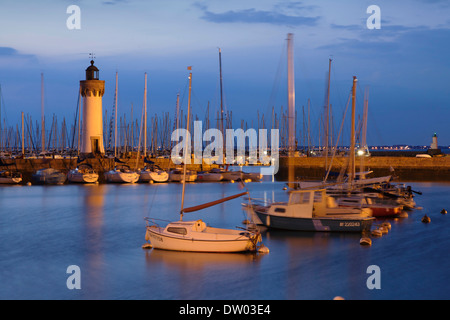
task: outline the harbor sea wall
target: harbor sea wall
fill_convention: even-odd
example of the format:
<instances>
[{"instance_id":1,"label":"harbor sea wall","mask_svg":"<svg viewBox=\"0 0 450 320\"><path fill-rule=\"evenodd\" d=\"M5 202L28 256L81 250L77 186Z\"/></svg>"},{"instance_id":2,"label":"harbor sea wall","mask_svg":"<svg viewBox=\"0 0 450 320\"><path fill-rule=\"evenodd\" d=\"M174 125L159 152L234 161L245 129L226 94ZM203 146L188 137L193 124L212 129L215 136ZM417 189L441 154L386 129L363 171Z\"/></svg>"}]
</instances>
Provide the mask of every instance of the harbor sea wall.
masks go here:
<instances>
[{"instance_id":1,"label":"harbor sea wall","mask_svg":"<svg viewBox=\"0 0 450 320\"><path fill-rule=\"evenodd\" d=\"M31 159L27 158L25 159L1 159L0 166L0 170L9 170L21 172L23 177L23 183L31 182L31 175L37 171L37 170L45 168L52 168L67 173L72 169L77 168L77 158L56 159L50 158ZM82 163L90 164L97 173L99 173L99 181L100 183L104 182L104 173L112 169L116 166L127 165L133 170L143 168L147 165L143 162L143 158L136 160L136 158L128 158L118 159L125 164L116 163L113 158L98 158L87 158ZM178 167L169 158L155 158L150 160L164 170L169 170ZM196 171L209 170L217 167L217 165L197 164L187 165L187 169Z\"/></svg>"},{"instance_id":2,"label":"harbor sea wall","mask_svg":"<svg viewBox=\"0 0 450 320\"><path fill-rule=\"evenodd\" d=\"M446 155L443 155L430 158L422 158L398 156L377 156L363 157L364 171L370 170L373 171L371 177L390 175L394 174L399 180L406 181L450 181L450 156ZM295 179L302 179L306 180L311 179L323 178L326 172L325 165L326 160L325 157L296 157L291 159L294 170ZM342 167L348 167L348 157L338 156L340 157L328 158L328 164L332 163L332 172L340 173ZM279 171L276 177L279 180L287 180L289 167L288 161L288 157L281 157ZM360 171L361 158L356 156L356 171Z\"/></svg>"},{"instance_id":3,"label":"harbor sea wall","mask_svg":"<svg viewBox=\"0 0 450 320\"><path fill-rule=\"evenodd\" d=\"M364 158L364 169L373 171L371 177L382 176L393 174L403 181L450 181L450 155L443 155L430 158L423 158L396 156L372 156ZM38 170L44 168L52 168L66 172L77 167L77 158L58 159L47 158L45 159L2 159L0 163L0 170L10 170L22 172L24 184L31 181L31 175ZM292 162L295 180L322 179L325 174L325 157L293 157ZM89 158L82 161L91 165L99 174L99 183L104 182L104 172L122 164L116 162L111 158ZM328 157L328 164L332 163L332 171L338 173L348 165L348 157L339 156L332 159ZM275 179L282 181L288 180L288 174L289 166L287 157L280 157L280 167ZM151 158L153 162L164 170L174 169L176 165L168 158ZM119 159L132 169L144 168L145 164L142 158L138 160L134 158L123 158ZM192 164L187 166L188 170L201 171L207 171L218 166L203 164ZM360 171L360 158L356 157L356 171Z\"/></svg>"}]
</instances>

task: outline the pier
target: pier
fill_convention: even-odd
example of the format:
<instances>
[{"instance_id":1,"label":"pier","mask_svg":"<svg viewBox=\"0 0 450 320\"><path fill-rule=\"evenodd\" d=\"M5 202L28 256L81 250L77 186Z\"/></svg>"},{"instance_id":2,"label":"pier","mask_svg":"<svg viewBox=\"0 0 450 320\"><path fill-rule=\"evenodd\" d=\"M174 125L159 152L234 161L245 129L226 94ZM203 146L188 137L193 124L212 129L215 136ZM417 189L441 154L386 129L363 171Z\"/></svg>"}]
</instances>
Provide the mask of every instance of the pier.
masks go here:
<instances>
[{"instance_id":1,"label":"pier","mask_svg":"<svg viewBox=\"0 0 450 320\"><path fill-rule=\"evenodd\" d=\"M435 156L431 158L421 158L401 156L373 156L364 158L364 164L365 170L373 170L372 177L391 175L395 175L399 180L422 181L450 181L450 156ZM293 157L292 162L294 167L295 179L319 179L323 178L326 171L325 166L326 157ZM281 157L279 171L277 175L277 180L287 180L288 174L288 157ZM339 172L343 166L347 166L348 158L342 156L333 158L332 171ZM359 168L360 158L356 157L356 168Z\"/></svg>"},{"instance_id":2,"label":"pier","mask_svg":"<svg viewBox=\"0 0 450 320\"><path fill-rule=\"evenodd\" d=\"M364 169L373 171L372 177L392 175L403 181L450 181L450 156L443 155L430 158L420 158L404 156L373 156L364 158ZM31 181L31 175L41 168L54 168L65 173L77 167L77 157L68 158L40 158L36 159L30 158L2 159L0 163L0 170L10 170L22 172L24 184ZM325 171L325 157L293 157L292 162L294 169L295 180L323 179ZM124 164L114 162L114 158L95 157L97 158L87 158L83 162L91 165L95 171L99 173L99 182L104 184L104 173L112 169L116 166L125 165L133 169L145 168L145 164L142 157L136 161L136 157L119 158ZM288 157L280 157L280 166L275 178L280 181L288 181ZM158 157L149 159L163 170L169 170L177 167L170 158ZM339 172L341 168L347 165L348 157L340 156L334 158L332 164L332 172ZM195 171L206 171L219 166L216 164L188 164L187 169ZM359 168L360 158L356 157L356 167Z\"/></svg>"}]
</instances>

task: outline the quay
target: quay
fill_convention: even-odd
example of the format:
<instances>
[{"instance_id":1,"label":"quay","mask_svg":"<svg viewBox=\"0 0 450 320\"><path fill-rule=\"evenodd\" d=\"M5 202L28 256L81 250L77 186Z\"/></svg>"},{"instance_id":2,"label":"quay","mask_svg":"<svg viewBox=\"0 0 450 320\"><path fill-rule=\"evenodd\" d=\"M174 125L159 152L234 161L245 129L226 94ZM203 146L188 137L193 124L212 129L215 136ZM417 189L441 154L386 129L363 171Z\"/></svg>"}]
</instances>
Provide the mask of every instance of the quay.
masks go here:
<instances>
[{"instance_id":1,"label":"quay","mask_svg":"<svg viewBox=\"0 0 450 320\"><path fill-rule=\"evenodd\" d=\"M420 158L404 156L376 156L364 157L364 169L373 171L370 177L393 175L404 181L450 181L450 156L444 155L428 158ZM38 169L51 168L67 173L78 166L76 157L67 158L40 158L36 159L30 158L0 159L0 170L18 171L22 173L24 184L31 181L31 177ZM325 157L294 157L292 161L294 172L295 180L322 179L326 171L325 162ZM112 169L126 164L131 170L142 169L146 164L141 156L137 161L136 157L127 157L119 159L122 163L115 162L114 158L96 157L94 158L87 158L82 162L90 165L99 175L99 183L104 183L104 173ZM279 181L288 181L288 157L280 156L279 169L275 177ZM348 163L348 157L338 156L333 159L327 158L328 164L332 163L331 171L339 173ZM162 169L168 171L177 167L169 158L158 157L149 159ZM219 166L215 164L188 164L186 169L194 171L208 171ZM357 171L359 170L360 158L356 157L356 164Z\"/></svg>"},{"instance_id":2,"label":"quay","mask_svg":"<svg viewBox=\"0 0 450 320\"><path fill-rule=\"evenodd\" d=\"M77 162L78 158L74 157L60 158L32 158L0 159L0 170L6 170L17 171L21 173L23 178L22 185L31 182L31 176L38 170L46 168L52 168L60 171L66 173L80 165ZM130 157L118 159L123 163L115 162L115 158L97 157L83 159L82 163L91 165L94 170L99 174L99 183L105 183L104 173L117 167L123 166L127 166L132 170L142 169L147 165L142 158L138 159ZM168 171L177 167L179 167L172 162L170 158L150 158L151 161L162 169ZM218 165L198 164L191 164L186 166L188 170L199 171L207 171L218 167Z\"/></svg>"},{"instance_id":3,"label":"quay","mask_svg":"<svg viewBox=\"0 0 450 320\"><path fill-rule=\"evenodd\" d=\"M369 170L373 171L371 177L394 175L400 180L405 181L450 181L450 156L443 155L439 156L434 156L430 158L419 158L407 156L376 156L364 157L364 170ZM294 167L294 175L296 180L301 179L305 180L323 178L326 171L325 161L325 157L296 157L291 160ZM348 162L348 157L339 156L332 159L328 157L328 165L332 160L332 171L339 173L342 167L347 166ZM288 157L280 157L280 167L277 176L277 180L287 180L288 174ZM356 170L359 171L360 157L356 157Z\"/></svg>"}]
</instances>

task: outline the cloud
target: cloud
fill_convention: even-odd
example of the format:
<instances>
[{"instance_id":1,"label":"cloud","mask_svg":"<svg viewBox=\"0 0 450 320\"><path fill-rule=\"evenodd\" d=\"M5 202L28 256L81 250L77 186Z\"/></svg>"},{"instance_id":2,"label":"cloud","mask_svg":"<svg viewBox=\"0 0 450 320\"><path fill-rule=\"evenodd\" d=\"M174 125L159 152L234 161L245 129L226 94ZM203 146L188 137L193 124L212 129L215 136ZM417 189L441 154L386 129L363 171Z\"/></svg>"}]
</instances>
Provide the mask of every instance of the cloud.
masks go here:
<instances>
[{"instance_id":1,"label":"cloud","mask_svg":"<svg viewBox=\"0 0 450 320\"><path fill-rule=\"evenodd\" d=\"M126 0L111 0L109 1L103 1L102 4L109 5L115 5L120 3L124 3L128 1Z\"/></svg>"},{"instance_id":2,"label":"cloud","mask_svg":"<svg viewBox=\"0 0 450 320\"><path fill-rule=\"evenodd\" d=\"M25 54L21 53L17 50L11 47L0 47L0 66L4 68L9 68L19 64L22 65L29 63L35 64L38 63L37 57L35 55L29 54Z\"/></svg>"},{"instance_id":3,"label":"cloud","mask_svg":"<svg viewBox=\"0 0 450 320\"><path fill-rule=\"evenodd\" d=\"M289 26L315 26L320 18L321 17L311 17L300 15L299 11L306 9L310 10L313 6L301 6L300 1L283 5L278 5L271 11L258 10L254 8L239 10L231 10L221 13L216 13L208 10L207 6L200 3L196 3L195 6L200 9L203 13L202 19L209 22L220 23L246 23L251 24L258 23ZM295 14L283 13L287 11L295 11Z\"/></svg>"},{"instance_id":4,"label":"cloud","mask_svg":"<svg viewBox=\"0 0 450 320\"><path fill-rule=\"evenodd\" d=\"M0 56L10 56L18 54L18 51L16 49L9 47L0 47Z\"/></svg>"}]
</instances>

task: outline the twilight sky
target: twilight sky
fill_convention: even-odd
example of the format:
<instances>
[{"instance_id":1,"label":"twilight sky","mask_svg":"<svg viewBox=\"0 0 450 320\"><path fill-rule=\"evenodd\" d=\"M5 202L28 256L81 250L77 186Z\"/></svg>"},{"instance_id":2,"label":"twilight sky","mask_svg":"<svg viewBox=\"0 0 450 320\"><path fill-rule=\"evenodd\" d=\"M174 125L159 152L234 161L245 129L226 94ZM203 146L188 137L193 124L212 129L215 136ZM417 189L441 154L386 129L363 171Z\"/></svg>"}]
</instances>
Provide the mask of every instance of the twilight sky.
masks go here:
<instances>
[{"instance_id":1,"label":"twilight sky","mask_svg":"<svg viewBox=\"0 0 450 320\"><path fill-rule=\"evenodd\" d=\"M183 109L187 108L187 66L193 66L193 113L203 118L209 101L212 123L219 106L219 81L218 48L222 49L223 84L226 109L233 112L233 128L239 128L242 119L257 129L257 112L264 115L269 128L272 105L278 114L287 107L286 33L294 33L296 101L298 131L303 129L303 106L306 113L309 98L311 102L311 133L318 143L318 123L324 107L328 59L332 58L330 101L332 105L335 133L339 129L354 76L358 77L357 113L362 116L364 89L369 89L368 145L395 144L430 145L434 131L438 134L440 145L450 145L448 122L450 118L450 64L447 59L450 48L450 2L446 0L343 0L339 1L235 0L58 0L2 0L0 6L0 83L2 91L1 116L9 127L19 123L21 110L38 120L41 112L41 72L45 80L45 116L49 127L53 114L71 124L76 109L79 80L84 79L84 71L89 64L89 53L94 51L101 80L107 80L103 106L109 113L113 105L115 73L119 73L119 114L126 114L129 120L132 103L136 119L141 112L144 88L144 72L148 73L148 113L152 115L175 111L176 96L179 92ZM70 15L66 11L69 5L78 5L81 11L81 29L69 30L65 24ZM381 29L367 29L366 21L371 16L366 11L370 5L379 5L381 12ZM348 145L349 126L345 126L344 134Z\"/></svg>"}]
</instances>

